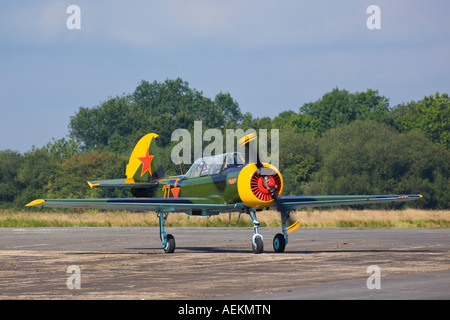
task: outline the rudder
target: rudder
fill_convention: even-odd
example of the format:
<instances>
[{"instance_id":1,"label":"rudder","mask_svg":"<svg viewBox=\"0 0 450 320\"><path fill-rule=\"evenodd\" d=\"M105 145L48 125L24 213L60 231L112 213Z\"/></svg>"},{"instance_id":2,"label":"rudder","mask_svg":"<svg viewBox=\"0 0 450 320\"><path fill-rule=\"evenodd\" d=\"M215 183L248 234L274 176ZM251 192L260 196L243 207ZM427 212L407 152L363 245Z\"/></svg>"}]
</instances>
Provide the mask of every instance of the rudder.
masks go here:
<instances>
[{"instance_id":1,"label":"rudder","mask_svg":"<svg viewBox=\"0 0 450 320\"><path fill-rule=\"evenodd\" d=\"M126 168L126 176L128 182L148 182L157 179L162 178L166 176L164 169L162 168L159 154L155 139L159 136L154 133L149 133L140 139L133 150Z\"/></svg>"}]
</instances>

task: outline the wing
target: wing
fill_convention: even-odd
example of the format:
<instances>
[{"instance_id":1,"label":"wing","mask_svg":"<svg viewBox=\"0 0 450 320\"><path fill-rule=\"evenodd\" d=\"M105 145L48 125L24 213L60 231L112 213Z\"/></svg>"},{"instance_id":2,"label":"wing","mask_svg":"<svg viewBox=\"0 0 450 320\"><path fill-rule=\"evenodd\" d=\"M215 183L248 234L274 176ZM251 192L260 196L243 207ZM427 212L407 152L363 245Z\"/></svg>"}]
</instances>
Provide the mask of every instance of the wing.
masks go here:
<instances>
[{"instance_id":1,"label":"wing","mask_svg":"<svg viewBox=\"0 0 450 320\"><path fill-rule=\"evenodd\" d=\"M194 215L214 215L214 214L239 211L246 206L242 203L229 204L219 203L211 203L211 199L201 198L112 198L108 199L36 199L25 206L64 208L87 208L112 210L146 211L169 212L183 212Z\"/></svg>"},{"instance_id":2,"label":"wing","mask_svg":"<svg viewBox=\"0 0 450 320\"><path fill-rule=\"evenodd\" d=\"M414 200L422 198L422 195L418 194L414 194L406 195L401 194L397 195L335 195L313 196L285 196L279 197L284 208L288 210L294 210L298 208L305 207L334 206L344 205L365 204L376 203L391 202L395 201L396 202Z\"/></svg>"}]
</instances>

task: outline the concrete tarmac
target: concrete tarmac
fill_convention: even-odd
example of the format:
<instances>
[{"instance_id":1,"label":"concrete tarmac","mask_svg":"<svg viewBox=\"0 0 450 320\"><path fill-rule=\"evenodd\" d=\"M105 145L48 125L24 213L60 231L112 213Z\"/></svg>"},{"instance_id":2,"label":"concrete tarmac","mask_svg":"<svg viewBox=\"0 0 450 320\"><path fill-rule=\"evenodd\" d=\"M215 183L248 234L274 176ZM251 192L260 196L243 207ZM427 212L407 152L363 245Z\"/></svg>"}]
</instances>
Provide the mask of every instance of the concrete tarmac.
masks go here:
<instances>
[{"instance_id":1,"label":"concrete tarmac","mask_svg":"<svg viewBox=\"0 0 450 320\"><path fill-rule=\"evenodd\" d=\"M272 237L281 230L272 228L260 228L264 239L264 254L256 255L251 252L252 228L166 228L167 232L174 235L177 247L174 254L165 254L161 247L158 228L6 228L0 229L0 299L230 299L450 299L450 229L393 229L311 228L299 229L291 235L285 252L281 254L273 253Z\"/></svg>"}]
</instances>

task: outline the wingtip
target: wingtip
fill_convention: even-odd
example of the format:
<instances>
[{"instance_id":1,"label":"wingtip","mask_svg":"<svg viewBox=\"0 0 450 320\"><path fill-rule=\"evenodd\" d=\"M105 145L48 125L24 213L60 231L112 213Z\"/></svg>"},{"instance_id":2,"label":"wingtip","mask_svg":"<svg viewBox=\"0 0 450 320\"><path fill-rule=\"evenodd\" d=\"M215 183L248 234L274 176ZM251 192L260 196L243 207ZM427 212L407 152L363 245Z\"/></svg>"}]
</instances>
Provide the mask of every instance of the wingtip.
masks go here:
<instances>
[{"instance_id":1,"label":"wingtip","mask_svg":"<svg viewBox=\"0 0 450 320\"><path fill-rule=\"evenodd\" d=\"M45 203L45 200L41 199L36 199L25 205L27 207L29 207Z\"/></svg>"},{"instance_id":2,"label":"wingtip","mask_svg":"<svg viewBox=\"0 0 450 320\"><path fill-rule=\"evenodd\" d=\"M95 188L99 186L100 186L100 184L96 184L92 183L89 181L87 181L87 182L90 187L91 188Z\"/></svg>"}]
</instances>

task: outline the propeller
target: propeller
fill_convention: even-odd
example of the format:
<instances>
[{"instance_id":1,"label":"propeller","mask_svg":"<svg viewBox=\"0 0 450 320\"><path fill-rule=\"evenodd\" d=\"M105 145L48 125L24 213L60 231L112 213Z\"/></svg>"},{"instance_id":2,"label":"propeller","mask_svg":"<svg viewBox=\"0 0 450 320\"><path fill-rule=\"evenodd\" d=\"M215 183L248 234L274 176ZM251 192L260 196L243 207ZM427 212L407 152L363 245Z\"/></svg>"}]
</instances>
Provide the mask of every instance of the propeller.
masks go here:
<instances>
[{"instance_id":1,"label":"propeller","mask_svg":"<svg viewBox=\"0 0 450 320\"><path fill-rule=\"evenodd\" d=\"M263 164L261 162L259 157L259 153L257 151L257 140L256 142L257 137L256 132L253 132L241 138L238 142L239 145L244 145L246 149L244 153L249 155L249 162L250 164L250 159L254 159L256 155L256 165L258 169L263 168ZM255 142L253 143L249 143L253 141Z\"/></svg>"},{"instance_id":2,"label":"propeller","mask_svg":"<svg viewBox=\"0 0 450 320\"><path fill-rule=\"evenodd\" d=\"M277 206L277 210L280 212L283 224L283 231L289 233L293 232L294 231L300 227L300 223L299 220L291 216L291 210L286 210L286 208L284 207L282 199L279 196L276 190L276 186L273 182L272 184L270 178L269 180L265 186L270 192L270 194L275 201Z\"/></svg>"},{"instance_id":3,"label":"propeller","mask_svg":"<svg viewBox=\"0 0 450 320\"><path fill-rule=\"evenodd\" d=\"M279 196L277 190L278 188L277 183L272 176L275 173L272 169L264 167L259 157L259 153L257 151L257 136L255 132L253 132L245 136L238 141L241 146L245 144L246 150L246 154L249 154L249 159L254 159L256 154L256 165L259 170L259 172L264 179L262 184L265 189L269 190L270 195L275 201L277 208L281 215L283 227L283 232L291 233L300 227L300 221L291 216L291 210L286 209L281 198ZM249 143L253 141L253 143Z\"/></svg>"}]
</instances>

